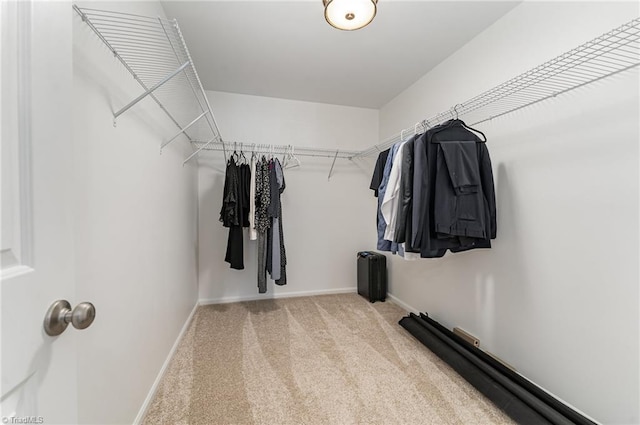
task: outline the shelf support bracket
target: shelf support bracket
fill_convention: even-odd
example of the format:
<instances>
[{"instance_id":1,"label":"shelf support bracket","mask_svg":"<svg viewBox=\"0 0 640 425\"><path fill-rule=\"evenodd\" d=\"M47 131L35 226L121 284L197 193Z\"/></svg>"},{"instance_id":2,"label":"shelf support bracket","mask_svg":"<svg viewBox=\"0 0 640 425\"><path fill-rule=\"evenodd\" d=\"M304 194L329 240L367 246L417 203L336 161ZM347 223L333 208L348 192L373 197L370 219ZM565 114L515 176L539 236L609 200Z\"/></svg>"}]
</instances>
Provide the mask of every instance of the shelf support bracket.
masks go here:
<instances>
[{"instance_id":1,"label":"shelf support bracket","mask_svg":"<svg viewBox=\"0 0 640 425\"><path fill-rule=\"evenodd\" d=\"M147 90L142 94L114 114L114 120L120 115L125 112L140 101L170 80L188 66L191 62L187 61L177 69L165 77L159 82L152 87Z\"/></svg>"},{"instance_id":2,"label":"shelf support bracket","mask_svg":"<svg viewBox=\"0 0 640 425\"><path fill-rule=\"evenodd\" d=\"M180 135L190 128L193 125L203 117L210 112L207 110L200 115L196 118L193 121L183 128L167 141L162 144L160 149L161 151L174 140Z\"/></svg>"},{"instance_id":3,"label":"shelf support bracket","mask_svg":"<svg viewBox=\"0 0 640 425\"><path fill-rule=\"evenodd\" d=\"M216 136L204 144L194 152L186 159L183 162L183 166L190 160L194 157L201 151L204 149L213 142L219 138L219 136ZM222 142L223 144L223 148L224 146L224 142ZM225 154L226 156L226 152L225 150Z\"/></svg>"},{"instance_id":4,"label":"shelf support bracket","mask_svg":"<svg viewBox=\"0 0 640 425\"><path fill-rule=\"evenodd\" d=\"M328 178L328 180L329 182L334 168L335 164L339 151L340 150L336 150L336 152L334 156L333 160L329 173Z\"/></svg>"}]
</instances>

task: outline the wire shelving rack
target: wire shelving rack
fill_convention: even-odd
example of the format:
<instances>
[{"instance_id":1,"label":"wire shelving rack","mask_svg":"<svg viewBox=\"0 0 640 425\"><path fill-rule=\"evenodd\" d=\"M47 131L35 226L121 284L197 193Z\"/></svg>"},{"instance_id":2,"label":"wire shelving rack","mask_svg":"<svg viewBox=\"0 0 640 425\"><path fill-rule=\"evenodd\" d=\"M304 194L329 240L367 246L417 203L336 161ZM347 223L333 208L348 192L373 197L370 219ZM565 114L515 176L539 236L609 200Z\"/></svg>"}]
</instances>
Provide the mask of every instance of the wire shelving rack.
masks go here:
<instances>
[{"instance_id":1,"label":"wire shelving rack","mask_svg":"<svg viewBox=\"0 0 640 425\"><path fill-rule=\"evenodd\" d=\"M453 118L468 116L467 123L473 126L530 106L616 74L623 72L640 65L640 18L636 18L625 24L501 84L464 102L401 131L392 137L359 153L352 158L364 157L375 154L399 141L404 136L435 126Z\"/></svg>"},{"instance_id":2,"label":"wire shelving rack","mask_svg":"<svg viewBox=\"0 0 640 425\"><path fill-rule=\"evenodd\" d=\"M184 164L203 151L223 151L226 160L228 151L235 142L224 141L179 27L176 21L117 12L78 7L74 4L74 9L142 87L143 93L114 113L114 120L147 96L153 99L175 125L177 132L162 143L161 149L181 137L186 137L194 148L193 153L185 159ZM360 159L377 153L391 146L405 136L433 127L450 119L466 116L465 121L473 126L530 106L638 66L640 62L640 17L625 24L474 97L422 121L384 141L361 151L304 147L295 147L295 156L333 158L332 170L336 159ZM243 143L251 152L281 154L292 153L291 145L259 145Z\"/></svg>"},{"instance_id":3,"label":"wire shelving rack","mask_svg":"<svg viewBox=\"0 0 640 425\"><path fill-rule=\"evenodd\" d=\"M140 85L144 92L114 113L114 125L117 118L146 97L150 97L176 126L176 132L161 144L160 150L181 137L186 137L193 145L198 144L195 150L184 162L191 160L204 148L216 145L224 147L218 126L177 21L98 9L81 8L74 4L73 8Z\"/></svg>"}]
</instances>

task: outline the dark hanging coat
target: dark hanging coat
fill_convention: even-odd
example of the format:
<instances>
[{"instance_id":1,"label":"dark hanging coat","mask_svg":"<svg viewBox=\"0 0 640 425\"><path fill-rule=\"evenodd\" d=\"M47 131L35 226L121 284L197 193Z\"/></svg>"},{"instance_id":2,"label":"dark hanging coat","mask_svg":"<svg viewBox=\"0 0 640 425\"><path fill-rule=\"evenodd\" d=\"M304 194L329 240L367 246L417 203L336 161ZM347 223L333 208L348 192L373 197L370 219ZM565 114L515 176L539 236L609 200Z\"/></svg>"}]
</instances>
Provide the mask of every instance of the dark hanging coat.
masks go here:
<instances>
[{"instance_id":1,"label":"dark hanging coat","mask_svg":"<svg viewBox=\"0 0 640 425\"><path fill-rule=\"evenodd\" d=\"M414 204L414 208L420 208L417 214L420 218L417 229L412 229L412 233L417 233L422 258L442 257L448 248L453 252L458 252L476 248L491 248L490 239L496 238L496 209L494 184L490 158L487 147L476 134L465 128L461 120L452 120L429 130L425 135L425 158L420 158L420 164L424 164L426 171L414 166L414 173L426 172L426 176L413 180L420 184L420 205ZM456 148L449 146L443 149L442 143L473 142L465 145L464 151L467 159L472 159L471 163L477 164L477 177L474 181L475 189L468 188L456 191L453 173L449 173L445 150L450 149L455 154ZM475 214L473 230L464 234L466 226L464 222ZM451 160L451 168L460 172L459 164ZM470 151L474 153L473 159L468 157ZM471 193L474 201L465 197ZM463 145L459 144L458 154L460 153ZM474 212L469 213L471 207L475 208ZM445 207L441 202L449 203ZM465 190L476 192L465 193ZM482 227L482 232L477 228Z\"/></svg>"},{"instance_id":2,"label":"dark hanging coat","mask_svg":"<svg viewBox=\"0 0 640 425\"><path fill-rule=\"evenodd\" d=\"M226 254L225 261L229 263L231 268L240 270L244 269L243 252L243 236L242 227L248 227L249 196L250 170L247 164L238 165L233 156L227 163L223 196L223 202L220 214L220 220L224 226L229 228Z\"/></svg>"}]
</instances>

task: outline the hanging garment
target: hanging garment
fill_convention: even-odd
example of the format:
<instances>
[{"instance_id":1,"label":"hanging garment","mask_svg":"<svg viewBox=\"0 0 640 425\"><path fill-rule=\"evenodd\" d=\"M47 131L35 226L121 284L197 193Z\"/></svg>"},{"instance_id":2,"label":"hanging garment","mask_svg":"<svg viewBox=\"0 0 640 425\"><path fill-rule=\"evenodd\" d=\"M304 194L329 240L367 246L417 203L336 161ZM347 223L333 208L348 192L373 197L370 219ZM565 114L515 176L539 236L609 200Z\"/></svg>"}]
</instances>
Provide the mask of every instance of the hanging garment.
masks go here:
<instances>
[{"instance_id":1,"label":"hanging garment","mask_svg":"<svg viewBox=\"0 0 640 425\"><path fill-rule=\"evenodd\" d=\"M227 163L223 196L223 203L220 215L220 219L224 227L228 227L229 229L225 261L229 263L231 268L240 270L244 268L243 255L242 216L242 193L240 172L233 155Z\"/></svg>"},{"instance_id":2,"label":"hanging garment","mask_svg":"<svg viewBox=\"0 0 640 425\"><path fill-rule=\"evenodd\" d=\"M239 177L240 175L239 183L240 181L239 190L239 197L241 201L240 205L241 215L241 221L242 227L250 227L249 217L250 205L250 189L251 173L249 165L244 163L239 166Z\"/></svg>"},{"instance_id":3,"label":"hanging garment","mask_svg":"<svg viewBox=\"0 0 640 425\"><path fill-rule=\"evenodd\" d=\"M491 162L488 150L485 143L477 143L476 145L479 169L480 173L480 181L482 190L485 221L485 230L486 238L482 239L474 238L460 237L461 242L461 246L452 248L451 252L459 252L477 248L490 248L491 244L490 240L496 238L497 234L497 215L495 195L495 190Z\"/></svg>"},{"instance_id":4,"label":"hanging garment","mask_svg":"<svg viewBox=\"0 0 640 425\"><path fill-rule=\"evenodd\" d=\"M266 232L257 232L257 284L259 293L266 293L267 291L266 269L267 259L267 237Z\"/></svg>"},{"instance_id":5,"label":"hanging garment","mask_svg":"<svg viewBox=\"0 0 640 425\"><path fill-rule=\"evenodd\" d=\"M390 151L390 148L381 152L378 157L374 169L374 171L370 185L370 189L374 191L374 196L378 198L378 190L380 186L383 177L385 165Z\"/></svg>"},{"instance_id":6,"label":"hanging garment","mask_svg":"<svg viewBox=\"0 0 640 425\"><path fill-rule=\"evenodd\" d=\"M268 213L271 220L271 225L268 232L267 257L267 270L276 284L284 285L287 281L282 279L282 272L284 268L283 260L284 244L282 232L281 213L282 210L280 197L285 188L285 184L284 177L281 165L277 158L269 162L270 188L270 204L268 209Z\"/></svg>"},{"instance_id":7,"label":"hanging garment","mask_svg":"<svg viewBox=\"0 0 640 425\"><path fill-rule=\"evenodd\" d=\"M272 280L280 280L280 239L278 217L273 217L272 225L270 229L271 233L271 238L269 238L269 245L270 255L267 255L270 261L268 270Z\"/></svg>"},{"instance_id":8,"label":"hanging garment","mask_svg":"<svg viewBox=\"0 0 640 425\"><path fill-rule=\"evenodd\" d=\"M402 149L401 160L400 181L399 185L397 211L396 212L397 217L394 242L401 243L405 243L405 236L408 225L411 232L411 213L412 197L413 175L414 168L413 163L413 153L415 138L413 138L406 142ZM407 244L405 244L405 254L407 251ZM408 245L411 246L410 242Z\"/></svg>"},{"instance_id":9,"label":"hanging garment","mask_svg":"<svg viewBox=\"0 0 640 425\"><path fill-rule=\"evenodd\" d=\"M271 202L271 191L269 177L269 164L264 155L261 160L256 163L256 196L255 201L256 205L255 222L255 228L258 235L258 291L260 294L267 292L267 257L268 249L267 240L269 228L271 225L267 211Z\"/></svg>"},{"instance_id":10,"label":"hanging garment","mask_svg":"<svg viewBox=\"0 0 640 425\"><path fill-rule=\"evenodd\" d=\"M275 280L273 270L274 261L273 254L274 254L273 247L274 243L279 244L279 241L274 241L274 218L276 217L278 208L276 204L278 200L277 196L278 186L275 170L275 166L272 158L268 164L268 169L270 186L269 189L270 203L267 212L270 223L270 226L267 233L267 271L273 280ZM278 274L279 272L279 258L278 260ZM277 237L280 235L275 235Z\"/></svg>"},{"instance_id":11,"label":"hanging garment","mask_svg":"<svg viewBox=\"0 0 640 425\"><path fill-rule=\"evenodd\" d=\"M258 233L265 232L269 228L270 224L267 211L270 203L270 186L268 164L267 160L264 158L256 163L256 184L255 207L255 228Z\"/></svg>"},{"instance_id":12,"label":"hanging garment","mask_svg":"<svg viewBox=\"0 0 640 425\"><path fill-rule=\"evenodd\" d=\"M395 144L391 148L386 161L381 182L378 191L378 205L377 209L378 213L377 228L378 239L377 242L377 249L381 251L389 251L395 254L395 253L400 252L398 244L384 239L384 235L387 225L382 214L381 207L387 189L387 185L394 158L399 147L399 144Z\"/></svg>"},{"instance_id":13,"label":"hanging garment","mask_svg":"<svg viewBox=\"0 0 640 425\"><path fill-rule=\"evenodd\" d=\"M469 127L460 120L450 120L407 142L395 144L389 151L378 190L378 249L393 252L394 248L407 259L416 258L418 251L421 258L441 258L446 251L457 252L478 248L491 248L490 240L496 237L496 217L495 192L490 158L483 134ZM377 163L374 178L379 173ZM483 135L482 140L474 131Z\"/></svg>"},{"instance_id":14,"label":"hanging garment","mask_svg":"<svg viewBox=\"0 0 640 425\"><path fill-rule=\"evenodd\" d=\"M220 214L220 220L223 224L224 227L229 227L233 225L240 225L239 218L237 192L238 181L237 168L233 158L233 157L228 160L225 175L225 179L223 195L223 202Z\"/></svg>"},{"instance_id":15,"label":"hanging garment","mask_svg":"<svg viewBox=\"0 0 640 425\"><path fill-rule=\"evenodd\" d=\"M436 185L434 217L435 231L443 236L452 235L486 239L483 195L481 187L475 142L470 140L465 142L443 142L439 144L437 151L437 162Z\"/></svg>"},{"instance_id":16,"label":"hanging garment","mask_svg":"<svg viewBox=\"0 0 640 425\"><path fill-rule=\"evenodd\" d=\"M275 159L275 165L276 177L278 184L278 205L277 218L275 219L273 224L274 230L277 229L277 233L278 245L273 244L274 255L274 259L277 255L279 263L279 272L274 279L276 284L281 286L287 284L286 273L286 252L284 243L282 211L282 203L280 198L286 187L284 176L283 169L278 159ZM276 265L274 262L273 269L275 270Z\"/></svg>"},{"instance_id":17,"label":"hanging garment","mask_svg":"<svg viewBox=\"0 0 640 425\"><path fill-rule=\"evenodd\" d=\"M414 182L413 189L414 207L412 213L412 247L420 253L420 258L441 258L446 252L448 248L436 247L430 247L427 239L429 234L429 225L431 218L430 200L433 193L431 189L431 171L428 159L427 149L432 132L428 132L424 133L417 138L414 144Z\"/></svg>"},{"instance_id":18,"label":"hanging garment","mask_svg":"<svg viewBox=\"0 0 640 425\"><path fill-rule=\"evenodd\" d=\"M256 186L255 203L255 228L257 235L257 255L258 259L257 274L257 284L259 293L265 293L267 289L266 275L267 261L267 234L270 226L270 222L267 211L269 207L270 199L270 184L268 163L264 156L256 164L256 173L255 182Z\"/></svg>"},{"instance_id":19,"label":"hanging garment","mask_svg":"<svg viewBox=\"0 0 640 425\"><path fill-rule=\"evenodd\" d=\"M225 262L230 263L230 268L238 270L244 270L243 245L243 234L241 226L231 226L228 232L227 251L226 249Z\"/></svg>"},{"instance_id":20,"label":"hanging garment","mask_svg":"<svg viewBox=\"0 0 640 425\"><path fill-rule=\"evenodd\" d=\"M486 145L476 134L469 130L461 120L451 120L429 130L426 136L426 157L428 172L428 182L425 193L428 202L422 202L420 214L424 214L423 225L421 229L420 251L423 258L441 257L447 249L457 252L478 248L491 248L490 239L496 238L496 217L495 195L491 163ZM450 176L441 174L438 180L438 147L444 142L463 142L465 141L474 142L475 152L475 161L478 165L484 213L485 217L485 238L477 237L463 236L436 231L436 221L435 217L436 205L436 199L440 199L442 192L448 190L451 185ZM441 153L442 160L445 153ZM441 171L444 169L442 164Z\"/></svg>"},{"instance_id":21,"label":"hanging garment","mask_svg":"<svg viewBox=\"0 0 640 425\"><path fill-rule=\"evenodd\" d=\"M404 251L403 256L405 260L417 260L421 258L419 249L415 249L411 243L412 223L413 197L413 184L414 166L413 162L414 156L414 147L416 136L405 143L402 152L400 186L398 207L397 214L398 217L396 225L395 242L400 244Z\"/></svg>"},{"instance_id":22,"label":"hanging garment","mask_svg":"<svg viewBox=\"0 0 640 425\"><path fill-rule=\"evenodd\" d=\"M395 241L395 237L396 223L398 218L397 213L399 199L400 181L402 165L402 151L406 143L407 142L400 142L398 149L394 157L384 197L381 206L381 211L387 225L384 234L384 240Z\"/></svg>"},{"instance_id":23,"label":"hanging garment","mask_svg":"<svg viewBox=\"0 0 640 425\"><path fill-rule=\"evenodd\" d=\"M286 270L287 260L284 240L282 215L282 211L280 208L280 216L278 220L279 232L279 236L280 246L279 244L280 252L280 277L275 282L277 285L282 286L287 284L287 279Z\"/></svg>"},{"instance_id":24,"label":"hanging garment","mask_svg":"<svg viewBox=\"0 0 640 425\"><path fill-rule=\"evenodd\" d=\"M256 180L255 178L256 174L256 158L255 154L252 154L250 162L250 179L249 200L250 206L248 218L249 222L249 240L257 240L257 233L255 229L255 212Z\"/></svg>"},{"instance_id":25,"label":"hanging garment","mask_svg":"<svg viewBox=\"0 0 640 425\"><path fill-rule=\"evenodd\" d=\"M428 222L428 211L427 207L428 197L428 179L429 171L426 156L427 133L425 132L415 139L414 146L414 157L413 161L414 169L412 190L413 196L411 239L411 246L419 249L421 241L422 231L425 220Z\"/></svg>"}]
</instances>

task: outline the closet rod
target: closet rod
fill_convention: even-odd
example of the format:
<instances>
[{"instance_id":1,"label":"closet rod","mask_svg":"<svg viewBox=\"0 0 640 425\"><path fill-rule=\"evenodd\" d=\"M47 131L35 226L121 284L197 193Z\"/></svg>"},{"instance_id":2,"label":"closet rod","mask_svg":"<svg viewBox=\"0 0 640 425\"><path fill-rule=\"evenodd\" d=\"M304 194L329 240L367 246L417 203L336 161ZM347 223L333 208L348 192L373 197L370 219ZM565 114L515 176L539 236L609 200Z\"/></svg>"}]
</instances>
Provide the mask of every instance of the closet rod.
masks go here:
<instances>
[{"instance_id":1,"label":"closet rod","mask_svg":"<svg viewBox=\"0 0 640 425\"><path fill-rule=\"evenodd\" d=\"M335 158L346 159L350 160L360 152L337 149L294 147L292 152L292 145L274 145L245 143L224 141L227 152L236 150L252 153L253 152L260 154L274 154L281 155L291 153L295 156L310 157ZM223 151L222 145L216 145L214 146L209 146L203 149L207 151ZM192 143L197 146L201 146L205 143L198 141Z\"/></svg>"},{"instance_id":2,"label":"closet rod","mask_svg":"<svg viewBox=\"0 0 640 425\"><path fill-rule=\"evenodd\" d=\"M398 142L403 135L411 135L421 130L435 126L451 119L467 115L471 118L467 123L473 126L527 107L630 69L640 65L640 18L636 18L621 26L534 68L471 99L450 108L403 130L394 136L355 155L353 159L374 155Z\"/></svg>"}]
</instances>

